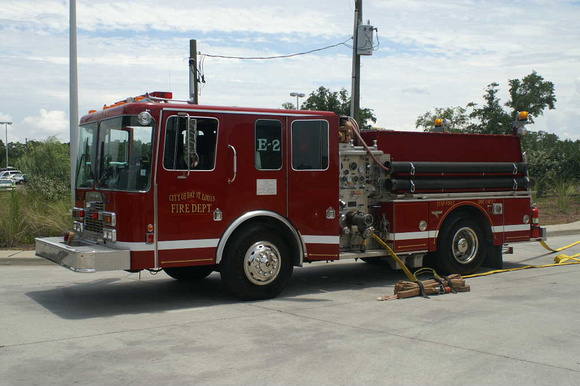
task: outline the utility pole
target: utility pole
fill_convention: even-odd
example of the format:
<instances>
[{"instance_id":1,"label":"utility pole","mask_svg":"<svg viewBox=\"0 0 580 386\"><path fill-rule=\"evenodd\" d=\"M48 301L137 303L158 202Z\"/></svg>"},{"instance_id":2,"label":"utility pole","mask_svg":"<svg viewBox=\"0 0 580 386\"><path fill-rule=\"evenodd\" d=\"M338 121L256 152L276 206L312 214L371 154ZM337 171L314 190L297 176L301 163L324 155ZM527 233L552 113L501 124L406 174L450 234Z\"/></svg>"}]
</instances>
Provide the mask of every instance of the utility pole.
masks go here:
<instances>
[{"instance_id":1,"label":"utility pole","mask_svg":"<svg viewBox=\"0 0 580 386\"><path fill-rule=\"evenodd\" d=\"M352 78L351 97L351 107L350 112L352 119L353 117L360 127L362 127L360 120L360 55L358 52L358 38L359 26L362 22L362 0L356 0L355 9L354 21L353 44Z\"/></svg>"},{"instance_id":2,"label":"utility pole","mask_svg":"<svg viewBox=\"0 0 580 386\"><path fill-rule=\"evenodd\" d=\"M191 39L190 42L189 72L189 90L190 96L189 103L194 104L198 104L198 82L197 59L197 43L195 39Z\"/></svg>"}]
</instances>

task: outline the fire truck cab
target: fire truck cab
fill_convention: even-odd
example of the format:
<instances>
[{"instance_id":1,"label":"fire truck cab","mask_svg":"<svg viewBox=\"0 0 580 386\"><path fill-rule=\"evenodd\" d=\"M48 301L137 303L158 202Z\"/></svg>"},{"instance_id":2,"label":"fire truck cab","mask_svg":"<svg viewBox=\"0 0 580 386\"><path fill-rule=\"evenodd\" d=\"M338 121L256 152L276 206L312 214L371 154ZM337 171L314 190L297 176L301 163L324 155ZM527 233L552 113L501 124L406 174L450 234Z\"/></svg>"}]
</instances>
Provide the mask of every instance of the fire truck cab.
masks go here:
<instances>
[{"instance_id":1,"label":"fire truck cab","mask_svg":"<svg viewBox=\"0 0 580 386\"><path fill-rule=\"evenodd\" d=\"M531 185L517 136L421 133L374 130L359 133L353 121L330 112L202 106L172 100L171 94L156 92L121 101L80 118L73 229L62 238L37 238L36 255L78 272L161 270L177 280L199 280L218 270L228 290L242 299L272 298L281 292L290 280L293 268L308 262L358 258L371 262L387 258L388 254L372 237L379 236L412 268L430 262L443 272L471 273L483 265L501 266L503 244L546 238L531 205Z\"/></svg>"}]
</instances>

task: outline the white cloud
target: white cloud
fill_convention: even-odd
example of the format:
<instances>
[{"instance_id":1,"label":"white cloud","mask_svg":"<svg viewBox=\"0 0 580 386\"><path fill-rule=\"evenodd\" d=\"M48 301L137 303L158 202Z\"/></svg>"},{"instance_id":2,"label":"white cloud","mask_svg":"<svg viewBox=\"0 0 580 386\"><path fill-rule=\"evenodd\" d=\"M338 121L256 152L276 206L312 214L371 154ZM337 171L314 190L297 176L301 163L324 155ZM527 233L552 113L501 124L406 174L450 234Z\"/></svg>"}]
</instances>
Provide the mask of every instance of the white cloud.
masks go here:
<instances>
[{"instance_id":1,"label":"white cloud","mask_svg":"<svg viewBox=\"0 0 580 386\"><path fill-rule=\"evenodd\" d=\"M136 31L141 32L155 30L161 31L242 32L253 32L270 34L279 33L292 33L296 32L314 35L329 35L341 33L340 21L333 18L332 13L323 8L312 9L308 12L289 12L288 6L262 1L246 1L242 2L230 1L215 2L182 0L168 2L161 4L156 0L122 1L94 0L90 2L77 2L77 25L79 30L95 32L116 31ZM15 21L17 26L32 25L35 29L61 32L66 32L68 28L68 7L66 2L21 0L10 4L3 9L4 18Z\"/></svg>"},{"instance_id":2,"label":"white cloud","mask_svg":"<svg viewBox=\"0 0 580 386\"><path fill-rule=\"evenodd\" d=\"M379 31L381 46L372 57L362 57L362 106L373 108L382 127L412 130L417 116L434 107L462 106L471 101L480 103L486 84L500 82L502 102L507 99L507 80L522 77L534 70L556 84L557 108L536 122L535 129L552 131L567 138L580 138L577 110L580 101L576 83L580 59L580 48L572 43L580 41L580 31L576 26L580 8L566 1L442 0L436 2L423 0L385 1L365 2L364 15ZM90 2L78 1L80 114L132 95L155 90L173 91L176 97L187 98L187 60L190 38L198 38L198 49L204 53L244 56L263 56L293 53L340 42L352 33L352 0L295 1L282 4L257 0L215 0L210 2L198 0L162 2L152 0L120 1L94 0ZM3 5L0 47L0 93L3 97L2 110L17 122L11 130L20 138L44 139L58 124L39 130L40 120L64 121L53 113L68 114L68 2L21 0ZM200 98L203 104L278 107L284 102L296 102L288 94L293 91L308 93L321 85L337 90L343 87L350 91L351 69L350 49L339 47L320 53L283 60L243 61L209 58L205 62L206 81ZM64 124L59 139L68 140L68 127ZM39 111L35 121L29 115Z\"/></svg>"},{"instance_id":3,"label":"white cloud","mask_svg":"<svg viewBox=\"0 0 580 386\"><path fill-rule=\"evenodd\" d=\"M20 132L24 132L31 136L27 139L39 139L44 140L51 136L55 136L61 141L68 142L69 138L69 120L65 112L66 111L48 111L45 109L40 109L38 116L27 116L16 126L17 130L13 135L20 142L24 142L26 137L23 138Z\"/></svg>"}]
</instances>

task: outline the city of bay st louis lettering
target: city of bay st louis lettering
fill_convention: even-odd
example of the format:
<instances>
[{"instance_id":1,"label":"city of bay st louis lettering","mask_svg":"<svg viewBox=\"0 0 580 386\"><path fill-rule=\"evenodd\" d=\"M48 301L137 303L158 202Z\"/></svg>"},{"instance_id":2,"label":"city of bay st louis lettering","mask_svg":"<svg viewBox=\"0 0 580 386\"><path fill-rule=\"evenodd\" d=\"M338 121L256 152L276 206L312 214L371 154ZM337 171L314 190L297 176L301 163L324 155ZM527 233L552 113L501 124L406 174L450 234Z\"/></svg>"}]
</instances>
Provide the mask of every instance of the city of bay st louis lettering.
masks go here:
<instances>
[{"instance_id":1,"label":"city of bay st louis lettering","mask_svg":"<svg viewBox=\"0 0 580 386\"><path fill-rule=\"evenodd\" d=\"M213 205L212 203L216 201L215 196L206 194L198 191L190 191L168 195L169 207L169 214L202 214L211 213ZM195 202L184 202L186 201L197 201Z\"/></svg>"}]
</instances>

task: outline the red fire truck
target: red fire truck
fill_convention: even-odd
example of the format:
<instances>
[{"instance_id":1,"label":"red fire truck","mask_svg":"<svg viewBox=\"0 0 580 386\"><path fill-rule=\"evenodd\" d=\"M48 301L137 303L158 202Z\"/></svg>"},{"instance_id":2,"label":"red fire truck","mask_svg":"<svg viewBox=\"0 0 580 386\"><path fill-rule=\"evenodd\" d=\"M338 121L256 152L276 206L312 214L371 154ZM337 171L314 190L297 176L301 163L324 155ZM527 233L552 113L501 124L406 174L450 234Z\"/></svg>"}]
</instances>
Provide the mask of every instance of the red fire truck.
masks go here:
<instances>
[{"instance_id":1,"label":"red fire truck","mask_svg":"<svg viewBox=\"0 0 580 386\"><path fill-rule=\"evenodd\" d=\"M501 267L503 249L507 243L545 239L544 229L539 227L537 209L531 207L531 185L518 136L402 132L382 130L359 131L351 119L330 112L202 106L172 99L171 93L154 92L128 99L86 114L80 121L73 230L66 233L65 238L37 238L36 255L78 272L162 270L177 280L199 280L218 270L227 289L242 299L262 299L277 296L289 282L294 267L309 262L360 258L368 263L389 258L376 236L388 244L409 268L432 263L440 272L472 273L482 266Z\"/></svg>"}]
</instances>

